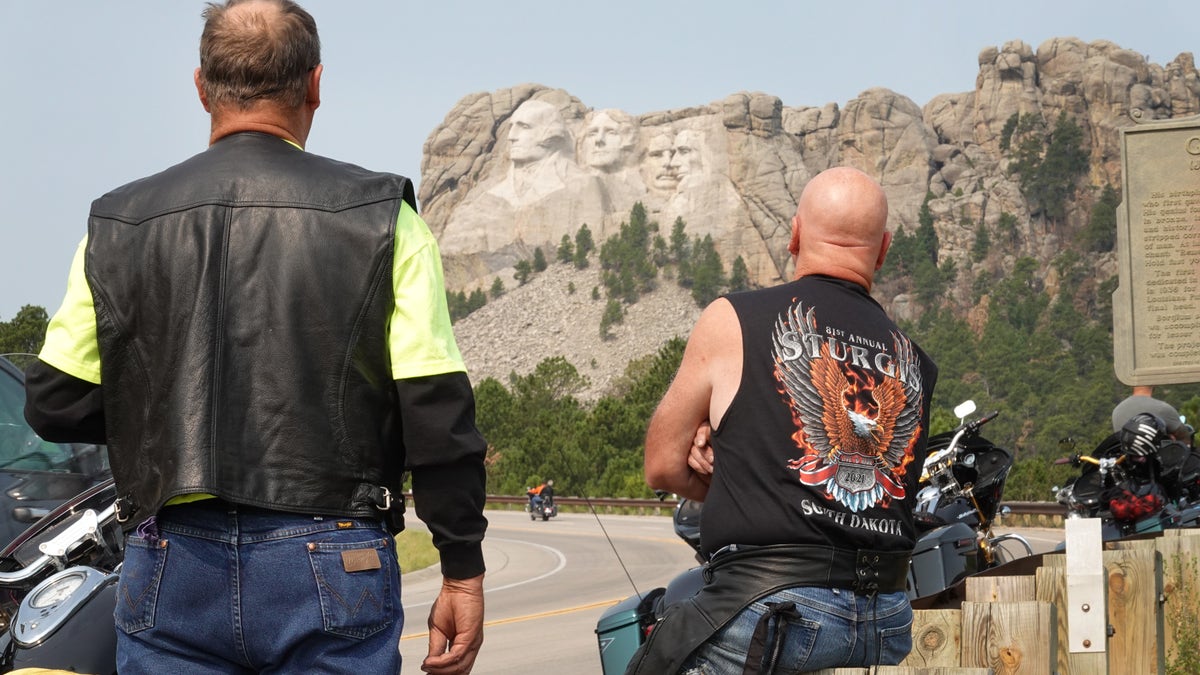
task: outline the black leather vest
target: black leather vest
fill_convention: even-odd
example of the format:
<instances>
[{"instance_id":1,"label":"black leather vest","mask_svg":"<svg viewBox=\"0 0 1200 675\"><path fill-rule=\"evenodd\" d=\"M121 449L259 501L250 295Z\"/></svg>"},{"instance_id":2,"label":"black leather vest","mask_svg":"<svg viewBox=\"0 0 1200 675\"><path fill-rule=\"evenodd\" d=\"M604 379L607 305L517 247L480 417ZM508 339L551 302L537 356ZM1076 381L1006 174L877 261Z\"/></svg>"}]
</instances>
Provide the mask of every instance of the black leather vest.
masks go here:
<instances>
[{"instance_id":1,"label":"black leather vest","mask_svg":"<svg viewBox=\"0 0 1200 675\"><path fill-rule=\"evenodd\" d=\"M416 206L411 183L401 176L372 172L305 152L274 136L241 132L225 138L185 162L104 195L92 204L85 268L95 304L110 457L125 517L134 522L154 513L172 496L201 491L235 502L292 512L381 517L370 499L370 488L382 486L400 494L404 459L385 331L393 302L392 271L395 224L402 200Z\"/></svg>"}]
</instances>

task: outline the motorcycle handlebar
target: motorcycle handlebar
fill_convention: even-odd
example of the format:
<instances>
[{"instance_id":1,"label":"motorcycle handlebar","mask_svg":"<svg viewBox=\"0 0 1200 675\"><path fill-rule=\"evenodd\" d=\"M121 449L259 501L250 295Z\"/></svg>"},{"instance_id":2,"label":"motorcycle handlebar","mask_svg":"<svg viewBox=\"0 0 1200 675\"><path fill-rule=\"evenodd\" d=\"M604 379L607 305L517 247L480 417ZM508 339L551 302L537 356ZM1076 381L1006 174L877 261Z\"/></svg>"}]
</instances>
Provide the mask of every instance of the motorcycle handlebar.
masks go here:
<instances>
[{"instance_id":1,"label":"motorcycle handlebar","mask_svg":"<svg viewBox=\"0 0 1200 675\"><path fill-rule=\"evenodd\" d=\"M29 564L22 568L11 572L0 572L0 586L19 585L36 577L44 570L54 566L54 559L48 555L43 554Z\"/></svg>"},{"instance_id":2,"label":"motorcycle handlebar","mask_svg":"<svg viewBox=\"0 0 1200 675\"><path fill-rule=\"evenodd\" d=\"M1086 455L1073 455L1069 457L1054 459L1053 464L1057 465L1072 464L1077 466L1081 463L1087 463L1099 466L1102 460ZM1126 458L1125 454L1115 458L1114 465L1123 463Z\"/></svg>"},{"instance_id":3,"label":"motorcycle handlebar","mask_svg":"<svg viewBox=\"0 0 1200 675\"><path fill-rule=\"evenodd\" d=\"M968 424L967 428L973 433L977 432L980 427L994 419L998 416L1000 410L994 410L989 414Z\"/></svg>"}]
</instances>

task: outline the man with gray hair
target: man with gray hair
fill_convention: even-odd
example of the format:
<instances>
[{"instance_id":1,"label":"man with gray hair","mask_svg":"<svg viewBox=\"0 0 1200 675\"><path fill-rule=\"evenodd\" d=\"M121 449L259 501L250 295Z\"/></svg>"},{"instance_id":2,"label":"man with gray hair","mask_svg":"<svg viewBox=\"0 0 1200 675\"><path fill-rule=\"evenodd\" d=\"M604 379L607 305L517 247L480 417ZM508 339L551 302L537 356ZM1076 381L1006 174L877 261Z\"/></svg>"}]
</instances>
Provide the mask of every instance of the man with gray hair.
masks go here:
<instances>
[{"instance_id":1,"label":"man with gray hair","mask_svg":"<svg viewBox=\"0 0 1200 675\"><path fill-rule=\"evenodd\" d=\"M195 86L212 123L209 149L164 171L121 187L95 200L71 270L65 299L51 321L39 361L28 370L26 418L46 439L107 443L117 491L117 518L128 532L115 612L120 673L399 673L403 614L394 534L403 528L405 474L411 470L414 502L440 553L443 584L429 615L429 652L421 670L444 675L469 673L483 639L484 441L475 426L473 393L450 327L438 246L418 213L410 180L328 159L303 151L320 98L320 44L314 19L291 0L230 0L206 8Z\"/></svg>"}]
</instances>

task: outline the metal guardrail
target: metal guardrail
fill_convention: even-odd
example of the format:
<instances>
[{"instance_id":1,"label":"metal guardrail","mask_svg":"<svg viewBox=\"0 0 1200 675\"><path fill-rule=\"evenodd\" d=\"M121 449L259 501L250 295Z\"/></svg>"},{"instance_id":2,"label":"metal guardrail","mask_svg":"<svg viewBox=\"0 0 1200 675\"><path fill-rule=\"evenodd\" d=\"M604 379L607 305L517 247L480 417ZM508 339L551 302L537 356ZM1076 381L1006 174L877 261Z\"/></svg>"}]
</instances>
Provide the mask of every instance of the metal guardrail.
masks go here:
<instances>
[{"instance_id":1,"label":"metal guardrail","mask_svg":"<svg viewBox=\"0 0 1200 675\"><path fill-rule=\"evenodd\" d=\"M585 506L589 503L595 508L659 509L673 509L679 501L675 499L601 498L562 497L556 496L555 501L561 506ZM1010 508L1013 515L1031 515L1066 516L1066 507L1055 502L1030 502L1014 501L1001 504ZM524 496L487 495L488 504L523 505L529 500ZM406 499L411 500L411 493L406 493Z\"/></svg>"}]
</instances>

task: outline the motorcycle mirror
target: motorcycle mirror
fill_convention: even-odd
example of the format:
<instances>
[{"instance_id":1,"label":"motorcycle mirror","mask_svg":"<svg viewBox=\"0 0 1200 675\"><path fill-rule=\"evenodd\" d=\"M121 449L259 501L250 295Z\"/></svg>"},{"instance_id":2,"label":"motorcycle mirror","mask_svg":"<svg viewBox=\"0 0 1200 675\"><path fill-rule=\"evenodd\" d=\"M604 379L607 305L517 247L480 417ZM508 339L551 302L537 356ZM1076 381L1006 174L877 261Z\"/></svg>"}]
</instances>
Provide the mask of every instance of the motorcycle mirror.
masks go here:
<instances>
[{"instance_id":1,"label":"motorcycle mirror","mask_svg":"<svg viewBox=\"0 0 1200 675\"><path fill-rule=\"evenodd\" d=\"M955 416L961 420L976 411L976 403L972 400L967 400L957 406L953 410Z\"/></svg>"}]
</instances>

